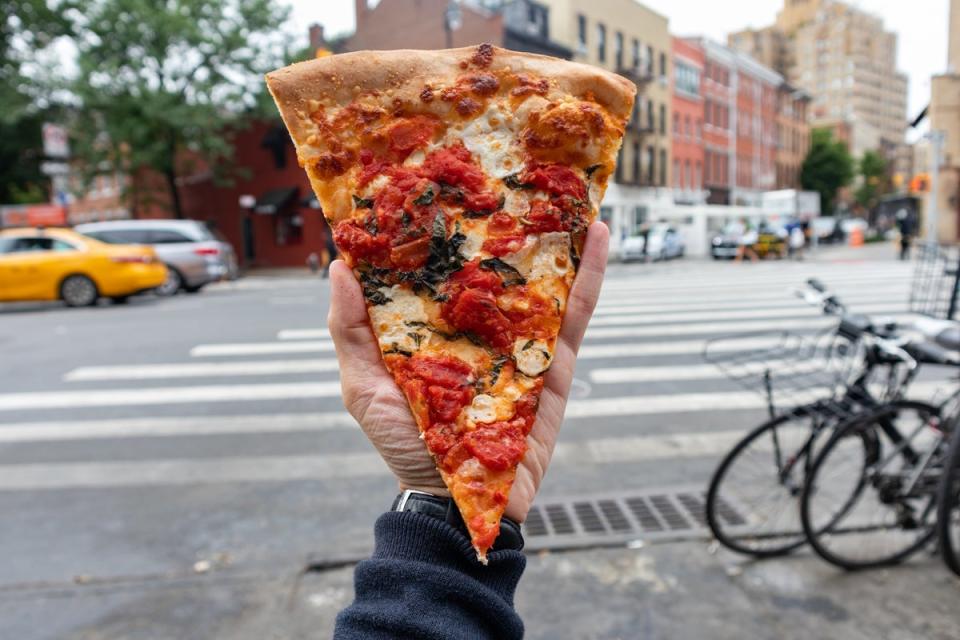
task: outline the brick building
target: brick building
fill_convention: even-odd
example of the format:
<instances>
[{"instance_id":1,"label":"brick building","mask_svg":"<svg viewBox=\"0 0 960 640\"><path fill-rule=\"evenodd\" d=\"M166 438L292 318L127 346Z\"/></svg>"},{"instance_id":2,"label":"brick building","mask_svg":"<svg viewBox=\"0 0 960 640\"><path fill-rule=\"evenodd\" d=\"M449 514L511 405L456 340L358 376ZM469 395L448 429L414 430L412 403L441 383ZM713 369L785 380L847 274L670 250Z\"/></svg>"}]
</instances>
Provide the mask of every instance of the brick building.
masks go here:
<instances>
[{"instance_id":1,"label":"brick building","mask_svg":"<svg viewBox=\"0 0 960 640\"><path fill-rule=\"evenodd\" d=\"M776 171L776 189L800 189L800 176L803 162L809 149L810 139L810 128L807 111L811 99L809 94L786 83L782 83L777 92L776 136L777 146L775 157Z\"/></svg>"},{"instance_id":2,"label":"brick building","mask_svg":"<svg viewBox=\"0 0 960 640\"><path fill-rule=\"evenodd\" d=\"M697 43L674 37L672 44L673 67L672 90L672 149L674 201L678 203L693 204L703 202L703 178L704 148L703 133L704 103L702 88L702 80L705 58L703 50Z\"/></svg>"},{"instance_id":3,"label":"brick building","mask_svg":"<svg viewBox=\"0 0 960 640\"><path fill-rule=\"evenodd\" d=\"M778 90L783 81L783 77L744 54L736 54L736 72L733 77L736 96L734 115L736 138L735 178L733 204L759 205L761 192L776 189L775 155L777 150L776 127L777 118Z\"/></svg>"},{"instance_id":4,"label":"brick building","mask_svg":"<svg viewBox=\"0 0 960 640\"><path fill-rule=\"evenodd\" d=\"M701 77L701 85L703 100L703 131L704 163L703 186L707 193L707 202L711 204L732 204L731 195L733 184L731 171L733 164L734 137L731 131L732 116L731 107L733 96L732 84L735 73L735 56L726 48L704 39L687 40L704 53L704 71Z\"/></svg>"}]
</instances>

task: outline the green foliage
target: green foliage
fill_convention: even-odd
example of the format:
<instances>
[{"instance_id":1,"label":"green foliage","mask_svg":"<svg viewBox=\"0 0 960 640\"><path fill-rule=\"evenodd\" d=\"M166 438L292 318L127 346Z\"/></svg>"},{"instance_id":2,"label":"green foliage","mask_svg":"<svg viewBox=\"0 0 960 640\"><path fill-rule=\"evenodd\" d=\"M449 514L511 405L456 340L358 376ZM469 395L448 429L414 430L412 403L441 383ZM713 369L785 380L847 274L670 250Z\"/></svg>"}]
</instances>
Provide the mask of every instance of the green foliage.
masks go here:
<instances>
[{"instance_id":1,"label":"green foliage","mask_svg":"<svg viewBox=\"0 0 960 640\"><path fill-rule=\"evenodd\" d=\"M69 90L79 103L76 121L72 123L74 151L90 178L99 171L123 171L133 174L148 168L163 176L172 210L180 218L182 214L177 177L192 170L191 158L203 163L219 178L227 177L232 150L229 133L263 107L263 73L278 66L284 57L284 36L279 29L289 12L273 0L88 0L81 11L71 13L79 72ZM141 202L156 195L136 192L131 195ZM155 189L135 180L134 189Z\"/></svg>"},{"instance_id":2,"label":"green foliage","mask_svg":"<svg viewBox=\"0 0 960 640\"><path fill-rule=\"evenodd\" d=\"M885 158L879 153L875 151L866 151L858 164L859 171L862 181L855 194L856 201L862 206L869 209L876 205L878 198L890 190L887 175L887 164Z\"/></svg>"},{"instance_id":3,"label":"green foliage","mask_svg":"<svg viewBox=\"0 0 960 640\"><path fill-rule=\"evenodd\" d=\"M832 131L828 129L815 129L812 133L811 147L803 163L801 173L801 184L803 189L817 191L821 199L821 211L826 215L832 213L837 190L851 183L854 176L854 162L844 142L833 139Z\"/></svg>"}]
</instances>

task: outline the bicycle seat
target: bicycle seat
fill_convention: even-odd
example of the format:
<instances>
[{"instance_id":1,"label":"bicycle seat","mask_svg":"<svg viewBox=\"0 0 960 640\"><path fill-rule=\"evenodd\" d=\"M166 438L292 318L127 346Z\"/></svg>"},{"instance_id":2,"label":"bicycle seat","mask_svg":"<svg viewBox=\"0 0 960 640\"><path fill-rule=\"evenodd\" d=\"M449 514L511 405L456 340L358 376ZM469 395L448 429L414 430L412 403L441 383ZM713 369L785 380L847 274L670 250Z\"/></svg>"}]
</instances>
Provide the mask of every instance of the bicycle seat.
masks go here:
<instances>
[{"instance_id":1,"label":"bicycle seat","mask_svg":"<svg viewBox=\"0 0 960 640\"><path fill-rule=\"evenodd\" d=\"M960 352L949 350L933 342L916 342L903 346L904 350L920 364L925 364L943 366L960 366Z\"/></svg>"},{"instance_id":2,"label":"bicycle seat","mask_svg":"<svg viewBox=\"0 0 960 640\"><path fill-rule=\"evenodd\" d=\"M871 319L867 316L860 314L847 314L842 317L837 332L841 335L851 339L857 339L865 333L872 331L873 327Z\"/></svg>"},{"instance_id":3,"label":"bicycle seat","mask_svg":"<svg viewBox=\"0 0 960 640\"><path fill-rule=\"evenodd\" d=\"M944 348L952 351L960 353L960 326L957 326L945 329L935 336L935 342Z\"/></svg>"}]
</instances>

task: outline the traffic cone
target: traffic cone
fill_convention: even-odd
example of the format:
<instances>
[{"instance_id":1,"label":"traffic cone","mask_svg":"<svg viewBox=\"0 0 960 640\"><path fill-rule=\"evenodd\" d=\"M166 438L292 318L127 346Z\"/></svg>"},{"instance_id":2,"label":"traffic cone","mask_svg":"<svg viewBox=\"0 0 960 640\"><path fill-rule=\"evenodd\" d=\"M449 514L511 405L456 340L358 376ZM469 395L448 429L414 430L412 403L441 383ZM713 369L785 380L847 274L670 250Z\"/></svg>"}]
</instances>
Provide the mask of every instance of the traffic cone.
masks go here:
<instances>
[{"instance_id":1,"label":"traffic cone","mask_svg":"<svg viewBox=\"0 0 960 640\"><path fill-rule=\"evenodd\" d=\"M849 238L849 246L854 247L858 247L863 246L865 241L864 234L863 230L858 227L851 230Z\"/></svg>"}]
</instances>

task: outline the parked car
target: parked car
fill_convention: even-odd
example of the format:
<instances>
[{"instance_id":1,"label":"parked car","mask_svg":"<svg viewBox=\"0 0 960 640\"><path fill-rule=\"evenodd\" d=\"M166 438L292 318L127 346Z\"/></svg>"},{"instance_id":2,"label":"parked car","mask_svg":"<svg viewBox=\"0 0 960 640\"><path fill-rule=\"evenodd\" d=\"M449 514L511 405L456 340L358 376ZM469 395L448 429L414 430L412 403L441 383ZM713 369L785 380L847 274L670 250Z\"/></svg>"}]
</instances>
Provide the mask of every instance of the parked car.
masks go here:
<instances>
[{"instance_id":1,"label":"parked car","mask_svg":"<svg viewBox=\"0 0 960 640\"><path fill-rule=\"evenodd\" d=\"M136 244L152 246L168 269L168 280L156 291L162 295L173 295L182 290L188 293L195 293L207 284L227 278L236 278L237 260L231 245L211 231L204 223L192 220L126 220L84 224L74 227L76 231L110 244Z\"/></svg>"},{"instance_id":2,"label":"parked car","mask_svg":"<svg viewBox=\"0 0 960 640\"><path fill-rule=\"evenodd\" d=\"M787 243L788 233L784 227L764 221L752 230L748 230L743 223L737 222L729 223L711 240L711 254L714 259L735 258L744 242L745 237L749 238L746 242L750 245L759 258L765 258L769 256L778 257L784 257L787 253Z\"/></svg>"},{"instance_id":3,"label":"parked car","mask_svg":"<svg viewBox=\"0 0 960 640\"><path fill-rule=\"evenodd\" d=\"M642 234L628 237L623 241L621 249L621 259L625 261L642 259L657 260L666 260L683 256L685 252L685 245L681 236L674 228L664 224L659 224L651 227L645 238Z\"/></svg>"},{"instance_id":4,"label":"parked car","mask_svg":"<svg viewBox=\"0 0 960 640\"><path fill-rule=\"evenodd\" d=\"M70 230L57 228L43 229L26 228L0 231L0 302L63 300L69 307L92 306L101 296L123 303L129 296L161 286L167 280L167 270L152 248L140 246L112 246Z\"/></svg>"}]
</instances>

